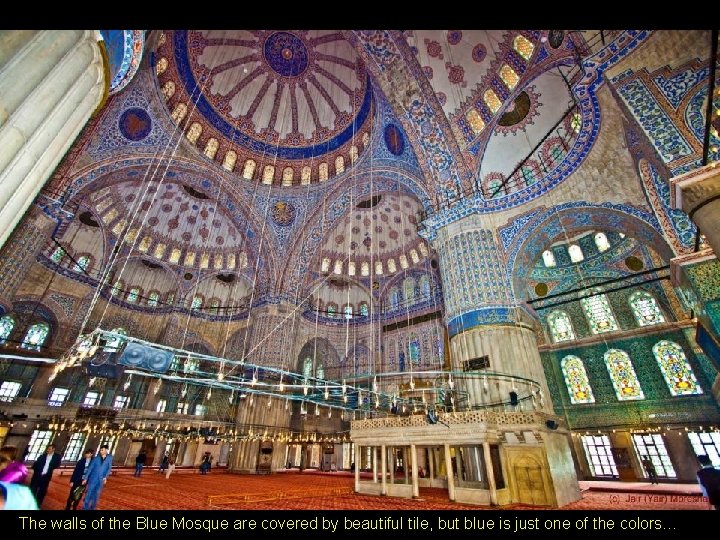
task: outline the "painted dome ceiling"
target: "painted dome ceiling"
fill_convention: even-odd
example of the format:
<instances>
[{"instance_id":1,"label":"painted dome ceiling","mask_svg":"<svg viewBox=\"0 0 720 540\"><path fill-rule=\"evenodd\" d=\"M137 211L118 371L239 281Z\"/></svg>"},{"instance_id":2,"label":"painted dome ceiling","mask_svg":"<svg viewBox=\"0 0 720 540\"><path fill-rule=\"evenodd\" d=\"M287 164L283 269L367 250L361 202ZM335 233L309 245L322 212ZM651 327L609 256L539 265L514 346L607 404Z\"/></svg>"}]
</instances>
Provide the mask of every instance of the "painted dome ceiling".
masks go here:
<instances>
[{"instance_id":1,"label":"painted dome ceiling","mask_svg":"<svg viewBox=\"0 0 720 540\"><path fill-rule=\"evenodd\" d=\"M189 140L208 157L246 178L287 185L322 181L341 173L357 159L369 140L369 120L372 115L372 96L365 67L340 31L230 31L212 30L208 31L169 31L162 34L156 54L156 71L161 91L174 120L182 126Z\"/></svg>"},{"instance_id":2,"label":"painted dome ceiling","mask_svg":"<svg viewBox=\"0 0 720 540\"><path fill-rule=\"evenodd\" d=\"M417 235L417 227L421 206L415 199L397 194L380 194L360 200L356 206L345 218L341 220L327 237L320 250L320 258L316 263L321 267L315 269L322 272L355 276L368 276L370 272L370 264L374 266L373 275L391 275L425 260L430 251L424 240Z\"/></svg>"},{"instance_id":3,"label":"painted dome ceiling","mask_svg":"<svg viewBox=\"0 0 720 540\"><path fill-rule=\"evenodd\" d=\"M137 239L134 249L157 260L191 268L223 270L234 270L247 266L247 255L244 250L244 235L236 226L230 217L217 207L216 201L204 193L184 184L166 181L159 186L154 185L148 186L148 194L140 204L137 222L142 221L142 226L132 227L125 233L129 219L135 212L141 191L140 181L130 180L97 191L91 197L91 206L115 239L122 235L128 243Z\"/></svg>"}]
</instances>

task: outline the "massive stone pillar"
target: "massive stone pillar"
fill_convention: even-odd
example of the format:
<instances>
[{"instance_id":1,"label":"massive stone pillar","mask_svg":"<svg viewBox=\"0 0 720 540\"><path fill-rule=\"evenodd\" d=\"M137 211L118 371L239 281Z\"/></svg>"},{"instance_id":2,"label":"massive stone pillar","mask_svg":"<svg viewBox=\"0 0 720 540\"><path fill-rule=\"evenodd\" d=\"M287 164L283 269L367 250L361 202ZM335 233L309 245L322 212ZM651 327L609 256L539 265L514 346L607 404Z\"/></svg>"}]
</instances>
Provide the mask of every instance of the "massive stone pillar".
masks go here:
<instances>
[{"instance_id":1,"label":"massive stone pillar","mask_svg":"<svg viewBox=\"0 0 720 540\"><path fill-rule=\"evenodd\" d=\"M96 31L53 30L49 31L7 31L0 33L0 247L4 244L25 212L107 93L109 85Z\"/></svg>"},{"instance_id":2,"label":"massive stone pillar","mask_svg":"<svg viewBox=\"0 0 720 540\"><path fill-rule=\"evenodd\" d=\"M511 391L518 395L517 410L541 410L552 413L552 407L534 333L530 325L523 321L524 311L516 305L510 282L492 231L482 226L481 216L472 215L438 229L433 245L439 255L445 301L452 370L473 373L468 378L457 381L458 386L468 393L468 405L472 408L511 402ZM488 366L474 368L465 363L487 355ZM484 376L487 372L506 374L514 377Z\"/></svg>"},{"instance_id":3,"label":"massive stone pillar","mask_svg":"<svg viewBox=\"0 0 720 540\"><path fill-rule=\"evenodd\" d=\"M704 234L708 243L716 254L720 253L720 204L720 163L715 162L704 167L694 170L670 180L671 190L671 207L683 210L696 224L702 234Z\"/></svg>"},{"instance_id":4,"label":"massive stone pillar","mask_svg":"<svg viewBox=\"0 0 720 540\"><path fill-rule=\"evenodd\" d=\"M26 277L30 267L43 247L47 246L53 229L56 223L48 217L37 207L32 207L26 218L13 232L8 242L0 251L0 302L8 311L16 292L22 281ZM0 199L5 194L0 186Z\"/></svg>"}]
</instances>

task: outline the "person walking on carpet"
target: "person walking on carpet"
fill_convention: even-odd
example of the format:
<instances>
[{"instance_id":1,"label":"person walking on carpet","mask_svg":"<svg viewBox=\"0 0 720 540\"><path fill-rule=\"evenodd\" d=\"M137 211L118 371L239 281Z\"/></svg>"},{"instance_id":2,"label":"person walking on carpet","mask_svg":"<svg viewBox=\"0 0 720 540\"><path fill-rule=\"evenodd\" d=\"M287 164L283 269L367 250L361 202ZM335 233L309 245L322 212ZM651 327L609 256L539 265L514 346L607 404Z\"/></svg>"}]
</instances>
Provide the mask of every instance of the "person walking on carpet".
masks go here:
<instances>
[{"instance_id":1,"label":"person walking on carpet","mask_svg":"<svg viewBox=\"0 0 720 540\"><path fill-rule=\"evenodd\" d=\"M66 504L65 510L70 510L72 505L72 510L77 510L78 506L86 488L83 481L86 479L90 464L94 454L93 450L88 448L85 451L82 457L77 461L69 483L71 487Z\"/></svg>"},{"instance_id":2,"label":"person walking on carpet","mask_svg":"<svg viewBox=\"0 0 720 540\"><path fill-rule=\"evenodd\" d=\"M109 454L107 445L101 445L99 452L91 461L88 469L86 479L82 481L87 487L83 506L83 510L95 510L101 493L111 471L113 456Z\"/></svg>"}]
</instances>

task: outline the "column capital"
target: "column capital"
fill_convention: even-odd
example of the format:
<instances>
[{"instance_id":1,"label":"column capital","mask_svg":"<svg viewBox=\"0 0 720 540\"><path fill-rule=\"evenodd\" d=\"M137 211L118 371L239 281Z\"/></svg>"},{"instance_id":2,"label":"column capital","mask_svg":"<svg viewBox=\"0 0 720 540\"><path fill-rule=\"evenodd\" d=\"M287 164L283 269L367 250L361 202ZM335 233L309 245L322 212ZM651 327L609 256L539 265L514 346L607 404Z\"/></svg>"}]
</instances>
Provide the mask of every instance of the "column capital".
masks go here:
<instances>
[{"instance_id":1,"label":"column capital","mask_svg":"<svg viewBox=\"0 0 720 540\"><path fill-rule=\"evenodd\" d=\"M720 162L714 162L706 166L696 169L682 175L670 179L671 193L671 207L685 211L692 218L696 210L711 201L720 198Z\"/></svg>"}]
</instances>

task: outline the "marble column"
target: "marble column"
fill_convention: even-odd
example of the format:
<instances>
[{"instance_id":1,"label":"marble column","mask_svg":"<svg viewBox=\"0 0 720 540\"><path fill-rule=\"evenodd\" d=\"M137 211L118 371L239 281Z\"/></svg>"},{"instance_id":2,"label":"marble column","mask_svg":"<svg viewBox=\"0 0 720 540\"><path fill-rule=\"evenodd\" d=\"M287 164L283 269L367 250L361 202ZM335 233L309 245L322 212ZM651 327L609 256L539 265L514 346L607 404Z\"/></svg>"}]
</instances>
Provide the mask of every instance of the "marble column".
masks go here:
<instances>
[{"instance_id":1,"label":"marble column","mask_svg":"<svg viewBox=\"0 0 720 540\"><path fill-rule=\"evenodd\" d=\"M697 225L701 233L705 235L707 241L717 256L720 252L720 192L720 165L717 161L704 167L694 170L670 180L671 192L671 207L683 210Z\"/></svg>"},{"instance_id":2,"label":"marble column","mask_svg":"<svg viewBox=\"0 0 720 540\"><path fill-rule=\"evenodd\" d=\"M415 444L411 444L410 447L411 471L412 477L412 494L413 498L419 498L418 468L417 448Z\"/></svg>"},{"instance_id":3,"label":"marble column","mask_svg":"<svg viewBox=\"0 0 720 540\"><path fill-rule=\"evenodd\" d=\"M380 468L382 477L381 478L381 495L387 495L387 473L386 475L387 467L387 447L383 444L381 447L381 466Z\"/></svg>"},{"instance_id":4,"label":"marble column","mask_svg":"<svg viewBox=\"0 0 720 540\"><path fill-rule=\"evenodd\" d=\"M450 501L455 501L455 490L454 475L452 471L452 462L449 443L444 444L444 451L446 466L448 472L447 476L448 494Z\"/></svg>"},{"instance_id":5,"label":"marble column","mask_svg":"<svg viewBox=\"0 0 720 540\"><path fill-rule=\"evenodd\" d=\"M552 406L534 332L529 323L529 317L519 306L514 297L499 246L492 231L483 225L482 216L472 215L439 228L431 242L438 252L446 306L446 320L450 341L451 363L453 371L465 371L465 361L487 356L489 363L488 369L471 369L467 378L458 377L457 388L468 392L469 407L480 407L489 403L509 403L511 391L516 391L521 403L511 410L532 410L536 407L552 414ZM518 380L483 378L483 371L504 373L534 381L538 384L531 386ZM539 389L543 394L544 399L529 400L533 389Z\"/></svg>"},{"instance_id":6,"label":"marble column","mask_svg":"<svg viewBox=\"0 0 720 540\"><path fill-rule=\"evenodd\" d=\"M362 450L362 446L356 443L355 452L356 457L355 464L354 476L355 484L354 491L358 494L360 487L360 473Z\"/></svg>"},{"instance_id":7,"label":"marble column","mask_svg":"<svg viewBox=\"0 0 720 540\"><path fill-rule=\"evenodd\" d=\"M496 506L498 503L496 483L494 473L492 457L489 443L485 442L483 444L484 458L488 484L488 488L490 493L490 499L491 505Z\"/></svg>"},{"instance_id":8,"label":"marble column","mask_svg":"<svg viewBox=\"0 0 720 540\"><path fill-rule=\"evenodd\" d=\"M86 30L40 30L36 31L8 31L0 34L0 247L4 244L32 202L109 90L109 81L98 41L99 32Z\"/></svg>"}]
</instances>

